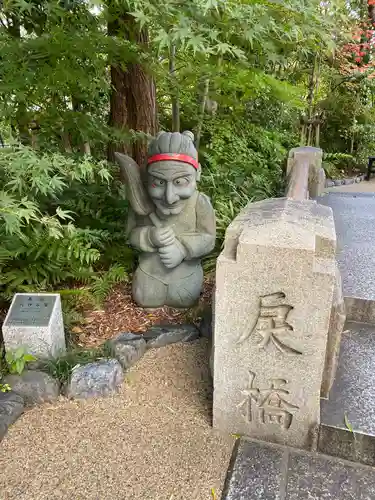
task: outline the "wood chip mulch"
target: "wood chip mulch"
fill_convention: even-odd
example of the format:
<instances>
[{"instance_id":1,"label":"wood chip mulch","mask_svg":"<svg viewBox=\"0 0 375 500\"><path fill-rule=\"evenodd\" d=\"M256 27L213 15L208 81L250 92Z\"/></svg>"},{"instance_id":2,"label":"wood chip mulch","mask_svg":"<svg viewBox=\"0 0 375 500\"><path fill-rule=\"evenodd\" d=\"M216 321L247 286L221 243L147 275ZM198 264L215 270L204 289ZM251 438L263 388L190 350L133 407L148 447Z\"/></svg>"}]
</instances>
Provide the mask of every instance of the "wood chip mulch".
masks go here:
<instances>
[{"instance_id":1,"label":"wood chip mulch","mask_svg":"<svg viewBox=\"0 0 375 500\"><path fill-rule=\"evenodd\" d=\"M211 303L211 298L214 285L212 279L207 279L205 283L203 292L198 305L194 309L186 310L182 310L165 307L149 311L139 307L133 302L130 287L118 286L111 293L106 301L102 310L88 310L84 312L85 320L83 324L72 328L73 340L78 346L87 347L96 347L105 341L123 332L142 333L155 324L169 324L171 323L180 324L188 320L191 321L195 319L203 308Z\"/></svg>"}]
</instances>

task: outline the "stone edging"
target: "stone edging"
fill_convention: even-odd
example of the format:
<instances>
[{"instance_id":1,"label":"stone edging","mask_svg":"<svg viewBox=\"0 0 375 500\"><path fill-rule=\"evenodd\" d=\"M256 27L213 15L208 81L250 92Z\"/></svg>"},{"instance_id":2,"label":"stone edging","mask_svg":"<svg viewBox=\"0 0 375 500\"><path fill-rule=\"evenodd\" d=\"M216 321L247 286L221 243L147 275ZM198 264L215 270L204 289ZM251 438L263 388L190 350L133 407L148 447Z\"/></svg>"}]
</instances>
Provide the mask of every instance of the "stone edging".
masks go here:
<instances>
[{"instance_id":1,"label":"stone edging","mask_svg":"<svg viewBox=\"0 0 375 500\"><path fill-rule=\"evenodd\" d=\"M325 183L325 188L327 188L344 185L348 185L356 183L359 183L365 180L366 176L366 174L362 174L360 175L352 178L331 180L333 179L327 179Z\"/></svg>"},{"instance_id":2,"label":"stone edging","mask_svg":"<svg viewBox=\"0 0 375 500\"><path fill-rule=\"evenodd\" d=\"M90 363L74 367L68 382L62 386L59 381L46 373L38 370L38 363L34 363L33 367L23 371L21 375L8 375L1 381L9 385L13 389L9 392L0 392L0 441L5 435L8 429L20 416L26 409L39 404L56 401L61 394L69 399L82 399L107 396L118 391L124 379L124 373L140 359L148 349L161 347L180 342L184 343L193 341L202 336L208 336L206 331L207 325L202 321L198 328L192 324L153 326L143 334L137 334L129 332L123 333L108 341L110 356Z\"/></svg>"}]
</instances>

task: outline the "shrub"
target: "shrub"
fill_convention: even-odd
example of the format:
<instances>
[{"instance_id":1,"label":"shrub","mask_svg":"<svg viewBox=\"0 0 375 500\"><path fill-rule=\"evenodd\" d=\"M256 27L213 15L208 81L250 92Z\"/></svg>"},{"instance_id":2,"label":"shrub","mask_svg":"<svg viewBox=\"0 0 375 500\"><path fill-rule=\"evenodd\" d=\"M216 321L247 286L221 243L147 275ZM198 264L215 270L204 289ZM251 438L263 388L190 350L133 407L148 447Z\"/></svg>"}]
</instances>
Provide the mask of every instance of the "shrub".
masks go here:
<instances>
[{"instance_id":1,"label":"shrub","mask_svg":"<svg viewBox=\"0 0 375 500\"><path fill-rule=\"evenodd\" d=\"M88 349L80 348L76 348L72 349L65 354L57 358L47 360L43 363L40 363L40 368L58 380L62 383L67 382L71 374L74 367L78 365L84 365L98 360L104 358L110 357L110 349L106 343L102 347Z\"/></svg>"},{"instance_id":2,"label":"shrub","mask_svg":"<svg viewBox=\"0 0 375 500\"><path fill-rule=\"evenodd\" d=\"M239 212L250 202L281 195L283 191L283 175L281 166L287 155L287 151L282 142L283 137L274 132L267 131L261 127L248 122L212 120L208 127L210 131L210 139L207 146L202 152L203 160L203 170L200 189L210 197L216 213L217 225L217 242L214 252L204 260L206 272L215 268L215 260L222 247L226 229Z\"/></svg>"},{"instance_id":3,"label":"shrub","mask_svg":"<svg viewBox=\"0 0 375 500\"><path fill-rule=\"evenodd\" d=\"M27 353L24 347L21 346L15 350L8 350L5 354L5 360L7 371L11 374L16 374L21 375L25 367L28 362L34 361L37 359L32 355Z\"/></svg>"},{"instance_id":4,"label":"shrub","mask_svg":"<svg viewBox=\"0 0 375 500\"><path fill-rule=\"evenodd\" d=\"M127 278L127 271L131 268L133 259L131 251L126 245L123 224L127 209L123 186L115 179L110 166L105 161L98 162L86 157L77 158L64 156L58 153L41 153L26 147L17 145L0 151L0 180L2 187L0 194L0 235L2 243L0 251L0 296L8 300L15 291L49 290L63 283L80 282L94 285L102 297L109 284ZM115 264L109 278L105 279L105 271Z\"/></svg>"}]
</instances>

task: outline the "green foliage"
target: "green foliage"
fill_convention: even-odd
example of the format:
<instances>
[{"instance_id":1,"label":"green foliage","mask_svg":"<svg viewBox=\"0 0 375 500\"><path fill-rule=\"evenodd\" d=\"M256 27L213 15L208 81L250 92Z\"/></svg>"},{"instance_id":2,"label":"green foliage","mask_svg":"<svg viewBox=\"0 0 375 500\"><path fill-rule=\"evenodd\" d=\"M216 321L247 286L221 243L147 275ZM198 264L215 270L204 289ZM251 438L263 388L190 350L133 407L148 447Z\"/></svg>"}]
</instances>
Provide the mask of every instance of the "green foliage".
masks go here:
<instances>
[{"instance_id":1,"label":"green foliage","mask_svg":"<svg viewBox=\"0 0 375 500\"><path fill-rule=\"evenodd\" d=\"M85 303L99 304L115 284L127 280L134 266L134 254L125 242L126 197L115 167L103 161L110 140L126 145L144 135L142 130L130 130L126 122L115 128L109 126L108 113L118 111L110 98L116 70L139 64L153 76L156 84L158 117L161 128L170 129L172 125L172 98L179 101L181 128L192 129L200 135L200 160L203 167L201 189L211 197L217 215L218 237L216 250L204 263L209 270L214 268L214 259L221 247L227 226L248 202L279 195L283 190L283 165L289 149L299 144L300 114L310 114L312 104L324 117L321 129L321 146L329 152L351 153L357 164L363 164L370 151L375 149L374 135L373 86L366 77L344 78L332 53L333 45L343 43L349 20L359 18L358 7L341 0L331 2L290 0L271 2L267 0L194 0L187 2L144 0L109 1L104 2L11 0L3 3L0 14L0 89L1 133L8 144L13 133L18 142L0 152L0 297L9 300L15 291L59 290L63 297L65 321L68 329L82 318L79 312ZM331 156L325 159L327 173L351 167L349 158ZM319 57L319 75L314 76L316 91L309 104L309 83L317 53ZM138 123L137 108L126 111L134 115L128 123ZM171 48L175 53L174 68L171 72Z\"/></svg>"},{"instance_id":2,"label":"green foliage","mask_svg":"<svg viewBox=\"0 0 375 500\"><path fill-rule=\"evenodd\" d=\"M5 354L5 360L7 369L10 374L16 374L20 375L23 371L25 367L27 362L35 361L36 358L32 355L27 353L24 347L20 347L15 350L7 350Z\"/></svg>"},{"instance_id":3,"label":"green foliage","mask_svg":"<svg viewBox=\"0 0 375 500\"><path fill-rule=\"evenodd\" d=\"M239 212L243 208L251 201L256 201L279 195L283 187L281 165L286 156L286 150L282 142L284 138L279 134L251 124L244 126L244 122L239 122L236 118L228 116L224 117L218 117L207 123L206 146L203 151L203 171L200 188L204 192L210 197L216 213L217 225L217 245L212 255L205 259L205 270L212 270L215 265L215 258L221 249L227 227Z\"/></svg>"},{"instance_id":4,"label":"green foliage","mask_svg":"<svg viewBox=\"0 0 375 500\"><path fill-rule=\"evenodd\" d=\"M0 392L4 393L6 392L10 392L11 390L11 386L10 388L9 384L4 384L0 383Z\"/></svg>"},{"instance_id":5,"label":"green foliage","mask_svg":"<svg viewBox=\"0 0 375 500\"><path fill-rule=\"evenodd\" d=\"M124 266L123 266L117 264L112 266L106 271L99 273L93 277L93 283L91 287L91 291L95 300L100 304L102 303L115 284L122 282L128 281L128 274Z\"/></svg>"},{"instance_id":6,"label":"green foliage","mask_svg":"<svg viewBox=\"0 0 375 500\"><path fill-rule=\"evenodd\" d=\"M67 382L74 367L78 365L84 365L109 356L110 352L109 347L105 344L99 348L88 349L78 348L70 350L63 356L45 361L41 366L41 370L45 371L62 383Z\"/></svg>"},{"instance_id":7,"label":"green foliage","mask_svg":"<svg viewBox=\"0 0 375 500\"><path fill-rule=\"evenodd\" d=\"M3 189L0 193L0 232L2 243L0 254L0 272L1 294L8 299L16 291L46 290L72 280L79 281L93 287L94 296L101 299L114 283L127 278L127 270L132 264L132 254L123 250L119 253L124 259L123 263L106 272L102 265L110 266L114 249L126 246L124 232L119 215L124 218L127 206L120 187L113 179L111 169L102 161L97 162L86 157L79 159L64 156L59 153L39 153L27 147L17 146L0 152L0 178Z\"/></svg>"},{"instance_id":8,"label":"green foliage","mask_svg":"<svg viewBox=\"0 0 375 500\"><path fill-rule=\"evenodd\" d=\"M345 153L325 153L323 157L323 167L325 171L327 177L331 179L338 179L343 177L346 175L352 175L352 170L356 168L358 159L352 155Z\"/></svg>"},{"instance_id":9,"label":"green foliage","mask_svg":"<svg viewBox=\"0 0 375 500\"><path fill-rule=\"evenodd\" d=\"M334 163L327 161L323 161L322 165L326 175L326 178L336 180L334 179L339 179L344 176L343 175L342 173Z\"/></svg>"},{"instance_id":10,"label":"green foliage","mask_svg":"<svg viewBox=\"0 0 375 500\"><path fill-rule=\"evenodd\" d=\"M375 150L374 130L375 126L375 114L374 110L375 94L375 88L372 71L365 73L345 70L345 64L339 65L342 60L338 51L338 62L326 64L322 69L320 78L324 82L320 86L317 110L322 113L323 119L321 130L321 147L328 153L341 153L351 155L354 159L352 165L343 158L342 166L337 161L333 163L341 169L351 168L355 166L363 169L367 163L367 159Z\"/></svg>"}]
</instances>

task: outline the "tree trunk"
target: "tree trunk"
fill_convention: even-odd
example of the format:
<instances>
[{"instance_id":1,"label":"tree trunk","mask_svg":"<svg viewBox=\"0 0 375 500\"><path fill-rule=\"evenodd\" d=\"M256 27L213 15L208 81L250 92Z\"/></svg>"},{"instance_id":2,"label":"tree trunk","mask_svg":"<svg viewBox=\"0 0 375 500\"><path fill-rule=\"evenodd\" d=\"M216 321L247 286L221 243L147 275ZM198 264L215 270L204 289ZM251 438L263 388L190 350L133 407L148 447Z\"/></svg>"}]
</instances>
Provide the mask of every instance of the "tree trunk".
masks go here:
<instances>
[{"instance_id":1,"label":"tree trunk","mask_svg":"<svg viewBox=\"0 0 375 500\"><path fill-rule=\"evenodd\" d=\"M83 142L81 146L81 151L84 155L91 156L91 150L90 143L88 142Z\"/></svg>"},{"instance_id":2,"label":"tree trunk","mask_svg":"<svg viewBox=\"0 0 375 500\"><path fill-rule=\"evenodd\" d=\"M319 148L320 146L320 124L319 121L316 125L315 136L315 147Z\"/></svg>"},{"instance_id":3,"label":"tree trunk","mask_svg":"<svg viewBox=\"0 0 375 500\"><path fill-rule=\"evenodd\" d=\"M318 56L314 55L313 60L308 86L308 94L307 98L308 106L308 117L311 121L312 118L314 105L314 96L316 88L316 69L317 71L316 64L317 57Z\"/></svg>"},{"instance_id":4,"label":"tree trunk","mask_svg":"<svg viewBox=\"0 0 375 500\"><path fill-rule=\"evenodd\" d=\"M171 48L170 52L169 69L172 88L171 102L172 104L172 132L180 132L180 116L179 97L177 79L176 80L175 69L176 47L174 44Z\"/></svg>"},{"instance_id":5,"label":"tree trunk","mask_svg":"<svg viewBox=\"0 0 375 500\"><path fill-rule=\"evenodd\" d=\"M369 19L372 25L375 26L375 5L371 3L369 1L367 2L368 8L368 13Z\"/></svg>"},{"instance_id":6,"label":"tree trunk","mask_svg":"<svg viewBox=\"0 0 375 500\"><path fill-rule=\"evenodd\" d=\"M208 97L210 81L207 77L204 82L204 87L201 99L199 114L198 122L196 132L196 139L195 144L197 151L199 148L203 126L206 103Z\"/></svg>"},{"instance_id":7,"label":"tree trunk","mask_svg":"<svg viewBox=\"0 0 375 500\"><path fill-rule=\"evenodd\" d=\"M137 62L129 62L126 67L119 61L113 61L111 67L111 80L112 88L110 100L110 108L109 125L122 134L130 131L139 132L149 135L155 135L157 127L156 118L156 100L154 79L145 71L143 66ZM133 17L125 13L119 21L118 17L108 23L108 35L113 36L123 37L142 46L148 46L148 34L146 29L139 31ZM122 141L111 141L108 146L108 159L114 162L114 152L116 151L128 154L141 166L145 165L147 154L147 138L137 138L128 142Z\"/></svg>"},{"instance_id":8,"label":"tree trunk","mask_svg":"<svg viewBox=\"0 0 375 500\"><path fill-rule=\"evenodd\" d=\"M73 152L71 144L70 136L68 132L67 131L63 131L61 136L62 138L63 148L64 152L69 154Z\"/></svg>"},{"instance_id":9,"label":"tree trunk","mask_svg":"<svg viewBox=\"0 0 375 500\"><path fill-rule=\"evenodd\" d=\"M79 150L85 155L91 155L91 148L86 134L85 131L78 131L80 138ZM72 104L73 110L77 113L85 114L84 113L84 111L85 103L76 98L73 94L72 96Z\"/></svg>"}]
</instances>

